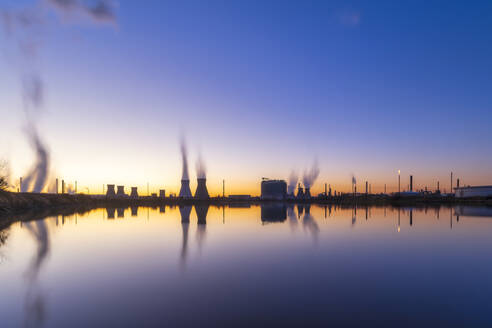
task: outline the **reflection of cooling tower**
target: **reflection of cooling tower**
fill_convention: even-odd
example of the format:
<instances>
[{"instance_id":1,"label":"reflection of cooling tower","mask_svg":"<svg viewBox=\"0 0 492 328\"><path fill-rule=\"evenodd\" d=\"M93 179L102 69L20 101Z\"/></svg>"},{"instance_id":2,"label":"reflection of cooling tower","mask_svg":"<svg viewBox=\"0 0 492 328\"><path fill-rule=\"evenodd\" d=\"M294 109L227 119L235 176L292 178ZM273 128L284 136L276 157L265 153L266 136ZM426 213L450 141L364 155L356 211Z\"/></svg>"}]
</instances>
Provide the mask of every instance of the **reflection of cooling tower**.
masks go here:
<instances>
[{"instance_id":1,"label":"reflection of cooling tower","mask_svg":"<svg viewBox=\"0 0 492 328\"><path fill-rule=\"evenodd\" d=\"M107 218L110 219L114 219L115 217L115 208L108 208L110 207L106 208L107 212Z\"/></svg>"},{"instance_id":2,"label":"reflection of cooling tower","mask_svg":"<svg viewBox=\"0 0 492 328\"><path fill-rule=\"evenodd\" d=\"M161 213L165 213L165 206L160 206L159 209L160 214Z\"/></svg>"},{"instance_id":3,"label":"reflection of cooling tower","mask_svg":"<svg viewBox=\"0 0 492 328\"><path fill-rule=\"evenodd\" d=\"M135 207L131 207L131 216L134 217L138 216L138 206L133 206Z\"/></svg>"},{"instance_id":4,"label":"reflection of cooling tower","mask_svg":"<svg viewBox=\"0 0 492 328\"><path fill-rule=\"evenodd\" d=\"M198 224L206 224L206 219L209 207L208 205L197 205L199 206L195 206L195 209L198 220Z\"/></svg>"},{"instance_id":5,"label":"reflection of cooling tower","mask_svg":"<svg viewBox=\"0 0 492 328\"><path fill-rule=\"evenodd\" d=\"M165 194L165 190L161 189L160 191L159 189L159 197L161 198L165 198L166 197Z\"/></svg>"},{"instance_id":6,"label":"reflection of cooling tower","mask_svg":"<svg viewBox=\"0 0 492 328\"><path fill-rule=\"evenodd\" d=\"M192 198L192 195L189 184L189 180L183 180L185 179L181 180L181 187L179 195L180 198Z\"/></svg>"},{"instance_id":7,"label":"reflection of cooling tower","mask_svg":"<svg viewBox=\"0 0 492 328\"><path fill-rule=\"evenodd\" d=\"M206 179L204 178L198 178L197 181L197 188L195 194L195 198L198 199L209 199L209 196L208 191L206 185Z\"/></svg>"},{"instance_id":8,"label":"reflection of cooling tower","mask_svg":"<svg viewBox=\"0 0 492 328\"><path fill-rule=\"evenodd\" d=\"M181 215L181 222L184 223L189 223L190 219L191 209L192 211L192 206L179 206L179 210Z\"/></svg>"},{"instance_id":9,"label":"reflection of cooling tower","mask_svg":"<svg viewBox=\"0 0 492 328\"><path fill-rule=\"evenodd\" d=\"M131 192L130 197L133 198L138 198L138 196L137 187L131 187Z\"/></svg>"},{"instance_id":10,"label":"reflection of cooling tower","mask_svg":"<svg viewBox=\"0 0 492 328\"><path fill-rule=\"evenodd\" d=\"M311 197L310 188L308 187L306 187L305 190L304 198L306 199L310 199Z\"/></svg>"},{"instance_id":11,"label":"reflection of cooling tower","mask_svg":"<svg viewBox=\"0 0 492 328\"><path fill-rule=\"evenodd\" d=\"M124 191L124 186L117 186L117 191L116 196L119 197L125 197L126 195Z\"/></svg>"},{"instance_id":12,"label":"reflection of cooling tower","mask_svg":"<svg viewBox=\"0 0 492 328\"><path fill-rule=\"evenodd\" d=\"M298 189L297 198L299 199L303 199L304 197L304 191L300 184L298 185Z\"/></svg>"},{"instance_id":13,"label":"reflection of cooling tower","mask_svg":"<svg viewBox=\"0 0 492 328\"><path fill-rule=\"evenodd\" d=\"M120 218L124 218L124 216L125 208L117 208L117 217Z\"/></svg>"},{"instance_id":14,"label":"reflection of cooling tower","mask_svg":"<svg viewBox=\"0 0 492 328\"><path fill-rule=\"evenodd\" d=\"M113 184L108 184L107 187L107 191L106 196L109 197L114 197L115 195L115 185Z\"/></svg>"}]
</instances>

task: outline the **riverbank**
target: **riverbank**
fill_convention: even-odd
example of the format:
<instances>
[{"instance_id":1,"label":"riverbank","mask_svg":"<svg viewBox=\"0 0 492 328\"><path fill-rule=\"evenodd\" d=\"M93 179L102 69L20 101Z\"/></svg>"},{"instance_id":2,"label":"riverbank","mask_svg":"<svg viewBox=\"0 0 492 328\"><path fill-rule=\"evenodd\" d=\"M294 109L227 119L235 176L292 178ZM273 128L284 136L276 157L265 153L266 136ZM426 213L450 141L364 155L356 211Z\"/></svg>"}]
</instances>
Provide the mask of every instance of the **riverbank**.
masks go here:
<instances>
[{"instance_id":1,"label":"riverbank","mask_svg":"<svg viewBox=\"0 0 492 328\"><path fill-rule=\"evenodd\" d=\"M45 216L53 212L59 213L65 211L72 212L81 212L100 207L112 207L149 206L153 207L166 205L173 206L202 204L216 206L228 206L257 205L271 202L256 197L249 200L241 200L225 198L212 198L208 200L202 200L171 198L145 197L131 198L109 198L101 196L78 194L19 193L0 191L0 216L16 214L17 215L27 212L41 213ZM492 206L492 199L478 198L469 199L428 195L405 197L382 195L356 195L347 194L336 197L319 197L306 200L287 200L282 202L290 204L307 204L353 206L382 206L389 205L398 207L403 206L438 205L481 205Z\"/></svg>"}]
</instances>

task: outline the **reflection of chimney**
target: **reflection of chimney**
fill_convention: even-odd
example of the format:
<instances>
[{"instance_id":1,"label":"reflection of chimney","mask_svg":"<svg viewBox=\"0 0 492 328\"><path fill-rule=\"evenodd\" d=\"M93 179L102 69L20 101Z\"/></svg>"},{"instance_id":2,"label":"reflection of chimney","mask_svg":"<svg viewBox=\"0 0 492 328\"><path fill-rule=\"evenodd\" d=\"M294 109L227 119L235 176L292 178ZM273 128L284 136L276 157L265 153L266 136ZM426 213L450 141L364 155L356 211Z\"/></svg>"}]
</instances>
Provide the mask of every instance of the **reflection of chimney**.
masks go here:
<instances>
[{"instance_id":1,"label":"reflection of chimney","mask_svg":"<svg viewBox=\"0 0 492 328\"><path fill-rule=\"evenodd\" d=\"M115 185L113 184L108 184L107 187L107 191L106 196L109 197L115 197Z\"/></svg>"},{"instance_id":2,"label":"reflection of chimney","mask_svg":"<svg viewBox=\"0 0 492 328\"><path fill-rule=\"evenodd\" d=\"M181 180L181 187L179 195L180 198L192 198L192 196L189 184L189 180L183 180L185 179Z\"/></svg>"},{"instance_id":3,"label":"reflection of chimney","mask_svg":"<svg viewBox=\"0 0 492 328\"><path fill-rule=\"evenodd\" d=\"M195 206L195 209L198 220L198 224L206 224L206 219L209 207L208 205L197 205L199 206Z\"/></svg>"},{"instance_id":4,"label":"reflection of chimney","mask_svg":"<svg viewBox=\"0 0 492 328\"><path fill-rule=\"evenodd\" d=\"M179 209L181 217L181 222L184 223L189 223L190 221L190 215L192 208L191 206L179 206Z\"/></svg>"},{"instance_id":5,"label":"reflection of chimney","mask_svg":"<svg viewBox=\"0 0 492 328\"><path fill-rule=\"evenodd\" d=\"M131 192L130 197L133 198L138 198L138 196L137 187L131 187Z\"/></svg>"},{"instance_id":6,"label":"reflection of chimney","mask_svg":"<svg viewBox=\"0 0 492 328\"><path fill-rule=\"evenodd\" d=\"M108 208L110 207L106 208L107 212L107 215L108 219L114 219L115 217L115 208Z\"/></svg>"},{"instance_id":7,"label":"reflection of chimney","mask_svg":"<svg viewBox=\"0 0 492 328\"><path fill-rule=\"evenodd\" d=\"M195 194L195 198L198 199L209 199L209 196L208 191L206 185L206 179L204 178L198 178L197 181L197 188Z\"/></svg>"},{"instance_id":8,"label":"reflection of chimney","mask_svg":"<svg viewBox=\"0 0 492 328\"><path fill-rule=\"evenodd\" d=\"M119 197L123 197L127 196L124 191L124 186L117 186L117 191L116 195Z\"/></svg>"},{"instance_id":9,"label":"reflection of chimney","mask_svg":"<svg viewBox=\"0 0 492 328\"><path fill-rule=\"evenodd\" d=\"M300 182L298 185L298 189L297 198L299 199L303 199L304 197L304 192L303 187L302 189Z\"/></svg>"}]
</instances>

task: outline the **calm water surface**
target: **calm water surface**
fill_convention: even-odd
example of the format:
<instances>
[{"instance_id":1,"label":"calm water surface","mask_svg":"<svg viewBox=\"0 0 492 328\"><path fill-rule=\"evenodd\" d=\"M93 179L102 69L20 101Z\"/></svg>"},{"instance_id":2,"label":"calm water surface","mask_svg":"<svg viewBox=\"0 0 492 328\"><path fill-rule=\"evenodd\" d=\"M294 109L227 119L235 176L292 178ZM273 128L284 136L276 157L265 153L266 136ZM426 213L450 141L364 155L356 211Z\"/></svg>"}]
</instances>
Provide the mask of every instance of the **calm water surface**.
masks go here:
<instances>
[{"instance_id":1,"label":"calm water surface","mask_svg":"<svg viewBox=\"0 0 492 328\"><path fill-rule=\"evenodd\" d=\"M432 326L453 327L492 326L492 210L487 208L370 208L346 209L315 206L286 208L281 206L253 206L248 208L187 207L100 209L81 215L49 217L43 220L12 224L0 232L0 309L1 327L38 326L44 327L139 326L195 327L214 326Z\"/></svg>"}]
</instances>

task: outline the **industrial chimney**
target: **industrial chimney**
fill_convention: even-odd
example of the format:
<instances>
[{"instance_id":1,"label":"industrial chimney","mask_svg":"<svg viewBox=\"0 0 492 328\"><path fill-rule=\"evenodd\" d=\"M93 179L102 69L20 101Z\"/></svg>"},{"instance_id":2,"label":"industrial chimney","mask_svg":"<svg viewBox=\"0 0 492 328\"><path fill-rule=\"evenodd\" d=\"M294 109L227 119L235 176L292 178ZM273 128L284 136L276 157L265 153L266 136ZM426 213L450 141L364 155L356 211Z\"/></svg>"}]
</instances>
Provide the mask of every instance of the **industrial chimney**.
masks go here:
<instances>
[{"instance_id":1,"label":"industrial chimney","mask_svg":"<svg viewBox=\"0 0 492 328\"><path fill-rule=\"evenodd\" d=\"M117 186L117 191L116 196L119 197L125 197L127 196L124 191L124 186Z\"/></svg>"},{"instance_id":2,"label":"industrial chimney","mask_svg":"<svg viewBox=\"0 0 492 328\"><path fill-rule=\"evenodd\" d=\"M131 187L131 192L130 197L133 198L138 198L138 194L137 187Z\"/></svg>"},{"instance_id":3,"label":"industrial chimney","mask_svg":"<svg viewBox=\"0 0 492 328\"><path fill-rule=\"evenodd\" d=\"M304 192L303 188L302 188L300 183L299 182L298 187L297 199L304 199Z\"/></svg>"},{"instance_id":4,"label":"industrial chimney","mask_svg":"<svg viewBox=\"0 0 492 328\"><path fill-rule=\"evenodd\" d=\"M310 187L307 187L305 188L304 199L309 199L311 198Z\"/></svg>"},{"instance_id":5,"label":"industrial chimney","mask_svg":"<svg viewBox=\"0 0 492 328\"><path fill-rule=\"evenodd\" d=\"M115 197L115 185L113 184L108 184L107 187L107 191L106 196L109 197Z\"/></svg>"},{"instance_id":6,"label":"industrial chimney","mask_svg":"<svg viewBox=\"0 0 492 328\"><path fill-rule=\"evenodd\" d=\"M413 190L413 177L414 176L410 175L410 188L409 188L412 193Z\"/></svg>"},{"instance_id":7,"label":"industrial chimney","mask_svg":"<svg viewBox=\"0 0 492 328\"><path fill-rule=\"evenodd\" d=\"M190 181L187 179L182 179L181 182L181 187L179 195L180 198L192 198L192 195L189 184Z\"/></svg>"},{"instance_id":8,"label":"industrial chimney","mask_svg":"<svg viewBox=\"0 0 492 328\"><path fill-rule=\"evenodd\" d=\"M206 179L204 178L198 178L197 181L197 188L195 194L195 199L206 200L204 199L209 199L209 196L208 191L206 185Z\"/></svg>"}]
</instances>

